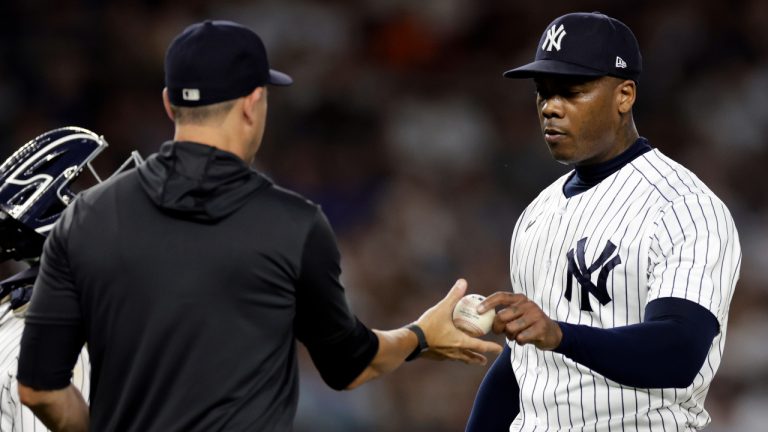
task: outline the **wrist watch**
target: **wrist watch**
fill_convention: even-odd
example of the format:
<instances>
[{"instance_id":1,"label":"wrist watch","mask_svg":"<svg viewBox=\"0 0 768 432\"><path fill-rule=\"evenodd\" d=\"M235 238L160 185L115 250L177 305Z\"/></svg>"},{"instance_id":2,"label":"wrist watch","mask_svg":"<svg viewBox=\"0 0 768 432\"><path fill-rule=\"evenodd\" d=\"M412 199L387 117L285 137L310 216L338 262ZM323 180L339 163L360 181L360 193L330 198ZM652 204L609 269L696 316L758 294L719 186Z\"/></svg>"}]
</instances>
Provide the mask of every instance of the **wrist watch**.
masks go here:
<instances>
[{"instance_id":1,"label":"wrist watch","mask_svg":"<svg viewBox=\"0 0 768 432\"><path fill-rule=\"evenodd\" d=\"M409 330L416 334L418 342L418 346L414 350L404 361L410 361L415 359L421 354L429 348L426 339L425 335L422 329L415 322L405 327Z\"/></svg>"}]
</instances>

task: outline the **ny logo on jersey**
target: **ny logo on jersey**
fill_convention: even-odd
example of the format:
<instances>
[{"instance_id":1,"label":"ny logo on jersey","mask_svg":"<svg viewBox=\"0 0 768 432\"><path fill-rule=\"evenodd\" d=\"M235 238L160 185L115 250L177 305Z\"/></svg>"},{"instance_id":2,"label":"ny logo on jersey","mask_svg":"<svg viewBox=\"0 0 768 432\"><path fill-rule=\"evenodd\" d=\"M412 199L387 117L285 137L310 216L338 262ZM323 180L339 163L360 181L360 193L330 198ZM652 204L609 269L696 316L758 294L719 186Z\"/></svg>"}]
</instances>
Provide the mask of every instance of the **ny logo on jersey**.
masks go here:
<instances>
[{"instance_id":1,"label":"ny logo on jersey","mask_svg":"<svg viewBox=\"0 0 768 432\"><path fill-rule=\"evenodd\" d=\"M606 244L602 252L588 268L585 261L585 247L587 240L587 236L578 241L575 250L575 258L574 255L574 249L569 250L566 255L568 260L567 283L564 296L570 302L572 295L572 281L574 277L581 287L581 310L590 312L593 310L590 304L589 294L592 294L603 306L612 300L606 289L606 283L608 275L614 267L621 263L621 259L618 254L608 261L609 257L615 252L616 246L609 240ZM601 269L598 275L597 284L594 284L591 279L591 274L599 268Z\"/></svg>"},{"instance_id":2,"label":"ny logo on jersey","mask_svg":"<svg viewBox=\"0 0 768 432\"><path fill-rule=\"evenodd\" d=\"M563 38L566 34L563 23L557 29L554 24L550 29L547 30L546 37L541 49L551 52L553 47L559 52L561 48L561 42Z\"/></svg>"}]
</instances>

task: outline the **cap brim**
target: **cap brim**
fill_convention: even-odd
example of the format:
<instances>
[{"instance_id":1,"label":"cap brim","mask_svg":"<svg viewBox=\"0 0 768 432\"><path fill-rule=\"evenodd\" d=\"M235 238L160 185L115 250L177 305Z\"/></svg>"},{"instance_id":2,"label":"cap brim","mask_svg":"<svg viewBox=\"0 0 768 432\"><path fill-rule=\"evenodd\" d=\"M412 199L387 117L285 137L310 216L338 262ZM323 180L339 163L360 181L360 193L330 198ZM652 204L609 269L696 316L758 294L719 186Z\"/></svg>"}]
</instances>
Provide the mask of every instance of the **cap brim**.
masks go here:
<instances>
[{"instance_id":1,"label":"cap brim","mask_svg":"<svg viewBox=\"0 0 768 432\"><path fill-rule=\"evenodd\" d=\"M288 86L293 83L293 79L288 75L282 72L276 70L270 69L269 72L269 84L279 86Z\"/></svg>"},{"instance_id":2,"label":"cap brim","mask_svg":"<svg viewBox=\"0 0 768 432\"><path fill-rule=\"evenodd\" d=\"M534 78L541 75L583 76L590 77L598 77L606 75L603 71L598 71L594 69L582 66L555 60L538 60L517 68L504 72L503 76L507 78L517 79L522 78Z\"/></svg>"}]
</instances>

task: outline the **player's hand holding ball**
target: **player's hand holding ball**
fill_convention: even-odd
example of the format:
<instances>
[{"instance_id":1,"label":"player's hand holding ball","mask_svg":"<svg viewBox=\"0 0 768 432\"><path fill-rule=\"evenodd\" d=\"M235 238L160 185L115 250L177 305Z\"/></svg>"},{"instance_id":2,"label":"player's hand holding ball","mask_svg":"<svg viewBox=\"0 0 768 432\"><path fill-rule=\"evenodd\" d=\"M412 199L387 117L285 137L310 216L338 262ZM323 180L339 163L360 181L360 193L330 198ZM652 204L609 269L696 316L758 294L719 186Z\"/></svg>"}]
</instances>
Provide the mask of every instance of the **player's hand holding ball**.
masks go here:
<instances>
[{"instance_id":1,"label":"player's hand holding ball","mask_svg":"<svg viewBox=\"0 0 768 432\"><path fill-rule=\"evenodd\" d=\"M552 350L558 347L562 339L562 332L558 323L547 316L537 304L522 294L502 291L494 293L483 301L478 307L478 312L483 312L493 310L498 306L504 307L497 312L492 326L494 333L504 333L509 340L513 340L520 345L531 344L542 350Z\"/></svg>"},{"instance_id":2,"label":"player's hand holding ball","mask_svg":"<svg viewBox=\"0 0 768 432\"><path fill-rule=\"evenodd\" d=\"M473 364L486 364L487 358L480 353L498 353L502 352L502 347L496 343L475 338L460 330L454 325L453 314L458 304L466 292L467 282L463 279L459 279L444 298L438 303L423 314L416 322L422 329L426 337L429 348L420 356L437 360L451 359Z\"/></svg>"},{"instance_id":3,"label":"player's hand holding ball","mask_svg":"<svg viewBox=\"0 0 768 432\"><path fill-rule=\"evenodd\" d=\"M456 305L453 311L453 323L457 328L474 337L480 337L485 335L491 331L491 330L496 313L494 309L490 309L481 314L477 312L477 306L485 300L484 296L477 294L471 294L463 297Z\"/></svg>"}]
</instances>

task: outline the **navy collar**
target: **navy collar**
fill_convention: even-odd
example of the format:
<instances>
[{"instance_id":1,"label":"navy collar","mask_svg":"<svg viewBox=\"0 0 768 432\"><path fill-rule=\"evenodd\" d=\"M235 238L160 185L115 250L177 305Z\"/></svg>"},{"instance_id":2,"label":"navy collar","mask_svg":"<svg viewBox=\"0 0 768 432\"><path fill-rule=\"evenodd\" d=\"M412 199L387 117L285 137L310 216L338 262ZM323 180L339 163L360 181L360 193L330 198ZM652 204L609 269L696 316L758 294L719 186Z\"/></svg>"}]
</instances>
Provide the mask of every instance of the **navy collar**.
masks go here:
<instances>
[{"instance_id":1,"label":"navy collar","mask_svg":"<svg viewBox=\"0 0 768 432\"><path fill-rule=\"evenodd\" d=\"M595 164L575 167L574 172L566 182L563 187L563 192L566 197L569 198L588 190L639 156L647 152L653 150L645 137L639 137L631 146L619 155L614 158L607 161Z\"/></svg>"}]
</instances>

